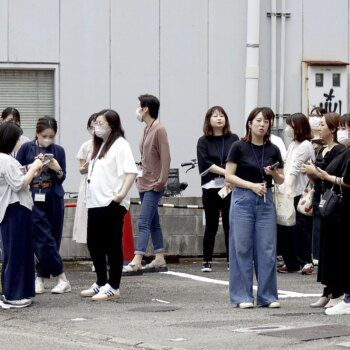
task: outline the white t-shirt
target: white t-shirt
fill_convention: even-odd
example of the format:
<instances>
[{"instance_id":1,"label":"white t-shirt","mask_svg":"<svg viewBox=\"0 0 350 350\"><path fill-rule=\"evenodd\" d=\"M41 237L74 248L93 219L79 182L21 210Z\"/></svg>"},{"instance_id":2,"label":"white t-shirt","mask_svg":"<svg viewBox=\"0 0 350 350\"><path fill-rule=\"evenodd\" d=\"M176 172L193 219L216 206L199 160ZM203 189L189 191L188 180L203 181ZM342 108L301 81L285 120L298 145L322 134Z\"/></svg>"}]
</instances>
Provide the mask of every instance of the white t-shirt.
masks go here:
<instances>
[{"instance_id":1,"label":"white t-shirt","mask_svg":"<svg viewBox=\"0 0 350 350\"><path fill-rule=\"evenodd\" d=\"M281 137L277 136L273 134L271 134L270 137L271 142L278 147L281 153L281 155L284 162L286 158L286 154L287 152L286 147Z\"/></svg>"},{"instance_id":2,"label":"white t-shirt","mask_svg":"<svg viewBox=\"0 0 350 350\"><path fill-rule=\"evenodd\" d=\"M31 210L33 205L33 201L29 189L29 185L26 190L22 190L23 180L24 182L24 174L20 168L23 168L19 162L11 156L0 152L0 223L1 223L5 215L8 205L18 202L22 205Z\"/></svg>"},{"instance_id":3,"label":"white t-shirt","mask_svg":"<svg viewBox=\"0 0 350 350\"><path fill-rule=\"evenodd\" d=\"M129 143L123 138L119 137L112 145L105 156L100 159L96 158L89 163L86 198L86 207L89 208L106 207L111 203L115 195L121 190L127 173L132 173L137 174L137 169L135 162ZM129 192L120 204L128 210L130 205L130 195Z\"/></svg>"}]
</instances>

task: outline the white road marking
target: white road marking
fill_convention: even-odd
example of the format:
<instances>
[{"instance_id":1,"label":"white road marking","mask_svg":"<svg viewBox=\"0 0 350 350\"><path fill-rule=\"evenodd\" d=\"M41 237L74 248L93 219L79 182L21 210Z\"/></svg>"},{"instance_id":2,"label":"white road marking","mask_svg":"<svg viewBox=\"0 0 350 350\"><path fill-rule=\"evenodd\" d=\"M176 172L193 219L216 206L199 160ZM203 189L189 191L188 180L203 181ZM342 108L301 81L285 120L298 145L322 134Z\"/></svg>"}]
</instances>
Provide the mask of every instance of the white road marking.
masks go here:
<instances>
[{"instance_id":1,"label":"white road marking","mask_svg":"<svg viewBox=\"0 0 350 350\"><path fill-rule=\"evenodd\" d=\"M162 303L169 304L170 302L159 299L152 299L153 302L157 302Z\"/></svg>"},{"instance_id":2,"label":"white road marking","mask_svg":"<svg viewBox=\"0 0 350 350\"><path fill-rule=\"evenodd\" d=\"M201 282L211 283L228 286L229 282L227 281L210 278L179 272L172 271L169 271L165 272L160 272L163 274L171 275L179 277L186 278ZM320 294L314 293L316 294L310 293L302 293L290 291L278 290L279 297L280 299L291 298L300 298L315 297L319 297L322 295ZM257 290L257 286L252 286L255 291Z\"/></svg>"}]
</instances>

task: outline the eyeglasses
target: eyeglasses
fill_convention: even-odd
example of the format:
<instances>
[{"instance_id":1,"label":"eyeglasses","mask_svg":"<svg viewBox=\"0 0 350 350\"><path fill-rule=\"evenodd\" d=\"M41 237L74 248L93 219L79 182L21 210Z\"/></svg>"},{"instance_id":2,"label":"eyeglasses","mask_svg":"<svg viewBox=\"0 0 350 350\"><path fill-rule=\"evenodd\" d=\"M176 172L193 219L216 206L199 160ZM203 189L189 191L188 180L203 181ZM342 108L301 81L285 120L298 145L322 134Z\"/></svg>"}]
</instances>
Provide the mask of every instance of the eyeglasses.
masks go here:
<instances>
[{"instance_id":1,"label":"eyeglasses","mask_svg":"<svg viewBox=\"0 0 350 350\"><path fill-rule=\"evenodd\" d=\"M107 122L106 121L102 121L96 122L96 120L93 124L93 126L102 126L106 125Z\"/></svg>"}]
</instances>

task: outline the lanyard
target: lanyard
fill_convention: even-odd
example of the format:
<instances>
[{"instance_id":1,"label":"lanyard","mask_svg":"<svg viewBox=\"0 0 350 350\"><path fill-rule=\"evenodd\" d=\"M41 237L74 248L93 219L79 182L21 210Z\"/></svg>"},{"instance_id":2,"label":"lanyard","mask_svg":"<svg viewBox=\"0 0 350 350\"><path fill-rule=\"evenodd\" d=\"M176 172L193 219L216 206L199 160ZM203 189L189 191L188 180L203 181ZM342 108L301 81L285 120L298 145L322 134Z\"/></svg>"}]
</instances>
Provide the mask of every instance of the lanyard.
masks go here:
<instances>
[{"instance_id":1,"label":"lanyard","mask_svg":"<svg viewBox=\"0 0 350 350\"><path fill-rule=\"evenodd\" d=\"M141 161L143 156L144 150L144 144L148 134L151 128L156 120L157 119L155 119L148 128L147 130L146 128L143 139L141 146Z\"/></svg>"},{"instance_id":2,"label":"lanyard","mask_svg":"<svg viewBox=\"0 0 350 350\"><path fill-rule=\"evenodd\" d=\"M87 182L90 183L91 179L90 181L95 165L96 161L97 161L100 154L104 146L104 143L102 143L98 152L96 156L92 162L91 169L92 170L88 172L88 177Z\"/></svg>"},{"instance_id":3,"label":"lanyard","mask_svg":"<svg viewBox=\"0 0 350 350\"><path fill-rule=\"evenodd\" d=\"M256 154L253 146L251 142L251 147L257 164L259 168L259 170L261 174L263 182L265 182L264 175L263 167L264 161L264 148L265 144L263 145L261 161L260 163Z\"/></svg>"},{"instance_id":4,"label":"lanyard","mask_svg":"<svg viewBox=\"0 0 350 350\"><path fill-rule=\"evenodd\" d=\"M220 165L223 166L224 155L225 143L225 137L223 134L222 139L222 141L221 154L217 144L216 142L215 145L217 149L219 156L221 156L220 161L221 161Z\"/></svg>"}]
</instances>

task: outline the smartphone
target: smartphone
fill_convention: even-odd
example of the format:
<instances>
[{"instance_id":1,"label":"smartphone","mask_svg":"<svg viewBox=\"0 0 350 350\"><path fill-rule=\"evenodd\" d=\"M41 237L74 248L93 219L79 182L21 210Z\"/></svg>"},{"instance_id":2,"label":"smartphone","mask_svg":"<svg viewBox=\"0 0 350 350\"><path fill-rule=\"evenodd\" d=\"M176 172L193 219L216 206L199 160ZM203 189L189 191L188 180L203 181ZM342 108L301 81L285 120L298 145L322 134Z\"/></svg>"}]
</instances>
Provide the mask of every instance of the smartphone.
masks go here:
<instances>
[{"instance_id":1,"label":"smartphone","mask_svg":"<svg viewBox=\"0 0 350 350\"><path fill-rule=\"evenodd\" d=\"M44 157L43 164L46 165L54 158L54 155L49 153L45 153L47 154L44 154Z\"/></svg>"},{"instance_id":2,"label":"smartphone","mask_svg":"<svg viewBox=\"0 0 350 350\"><path fill-rule=\"evenodd\" d=\"M270 164L270 169L273 170L277 168L277 167L280 163L278 160L277 162L271 165Z\"/></svg>"},{"instance_id":3,"label":"smartphone","mask_svg":"<svg viewBox=\"0 0 350 350\"><path fill-rule=\"evenodd\" d=\"M227 186L223 186L219 192L218 190L218 194L223 200L232 190L233 189L229 189Z\"/></svg>"}]
</instances>

